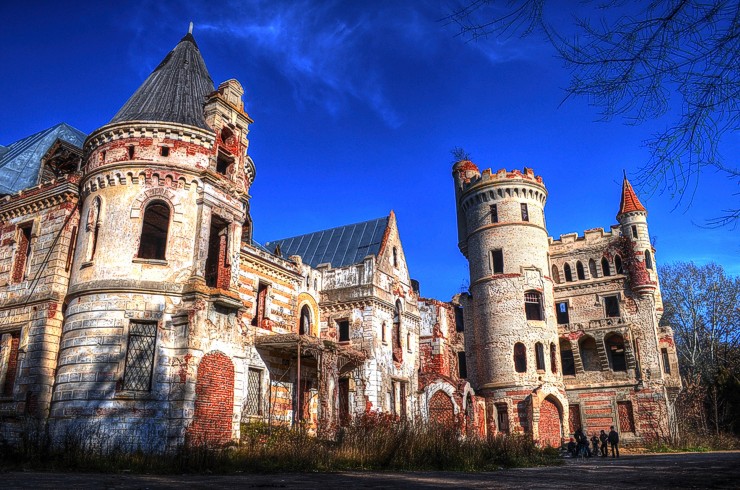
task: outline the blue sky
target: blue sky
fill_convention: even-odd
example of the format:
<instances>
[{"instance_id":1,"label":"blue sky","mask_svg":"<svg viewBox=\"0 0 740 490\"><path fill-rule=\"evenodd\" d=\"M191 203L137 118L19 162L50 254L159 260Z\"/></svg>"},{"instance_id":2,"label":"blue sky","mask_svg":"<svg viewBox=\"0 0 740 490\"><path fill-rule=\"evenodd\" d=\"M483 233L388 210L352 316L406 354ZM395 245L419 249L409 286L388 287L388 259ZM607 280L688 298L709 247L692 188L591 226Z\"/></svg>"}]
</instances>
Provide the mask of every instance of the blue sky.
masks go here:
<instances>
[{"instance_id":1,"label":"blue sky","mask_svg":"<svg viewBox=\"0 0 740 490\"><path fill-rule=\"evenodd\" d=\"M194 34L215 84L234 77L245 87L245 108L256 122L251 126L249 152L258 168L251 195L256 239L262 242L396 213L411 275L420 281L423 296L449 299L467 279L467 264L457 248L450 150L458 145L468 151L481 169L533 167L543 178L550 194L545 211L551 236L614 224L619 203L622 169L634 177L649 156L642 142L669 122L663 119L631 127L618 121L600 122L598 110L579 98L562 103L569 75L546 42L536 36L469 42L456 35L456 29L440 21L454 4L441 1L224 1L217 3L200 1L86 2L2 2L0 17L6 20L0 33L0 89L5 96L0 115L0 144L6 144L63 121L89 133L107 122L194 22ZM649 212L649 227L656 241L658 263L686 260L719 262L730 272L740 274L740 230L703 228L699 226L737 201L738 186L707 170L701 177L693 199L676 200L667 195L639 193ZM739 139L735 136L722 147L726 157L737 156ZM554 13L555 22L568 22L567 8Z\"/></svg>"}]
</instances>

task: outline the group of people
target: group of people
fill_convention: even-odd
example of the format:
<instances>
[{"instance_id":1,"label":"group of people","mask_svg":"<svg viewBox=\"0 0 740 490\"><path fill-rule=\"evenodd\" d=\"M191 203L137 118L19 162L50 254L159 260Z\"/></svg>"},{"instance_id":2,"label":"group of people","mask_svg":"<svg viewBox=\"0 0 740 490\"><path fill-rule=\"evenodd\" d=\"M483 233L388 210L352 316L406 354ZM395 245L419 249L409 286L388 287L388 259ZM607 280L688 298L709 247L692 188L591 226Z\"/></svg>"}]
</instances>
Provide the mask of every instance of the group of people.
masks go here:
<instances>
[{"instance_id":1,"label":"group of people","mask_svg":"<svg viewBox=\"0 0 740 490\"><path fill-rule=\"evenodd\" d=\"M601 457L608 457L608 447L611 446L611 450L612 458L619 458L619 434L615 431L614 426L610 426L610 431L608 435L603 429L598 436L594 432L589 442L588 437L580 427L576 430L567 445L568 452L574 457L589 457L601 455Z\"/></svg>"}]
</instances>

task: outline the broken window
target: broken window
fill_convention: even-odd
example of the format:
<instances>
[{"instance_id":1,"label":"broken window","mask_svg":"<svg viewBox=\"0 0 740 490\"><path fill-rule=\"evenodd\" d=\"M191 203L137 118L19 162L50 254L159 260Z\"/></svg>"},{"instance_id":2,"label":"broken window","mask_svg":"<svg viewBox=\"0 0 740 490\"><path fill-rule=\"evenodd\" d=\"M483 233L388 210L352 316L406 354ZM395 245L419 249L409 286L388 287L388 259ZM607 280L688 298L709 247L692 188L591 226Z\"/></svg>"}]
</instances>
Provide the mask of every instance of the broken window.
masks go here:
<instances>
[{"instance_id":1,"label":"broken window","mask_svg":"<svg viewBox=\"0 0 740 490\"><path fill-rule=\"evenodd\" d=\"M224 289L229 289L230 285L231 275L228 247L228 230L229 224L218 216L212 215L209 238L208 253L205 268L206 268L205 275L206 285L210 287Z\"/></svg>"},{"instance_id":2,"label":"broken window","mask_svg":"<svg viewBox=\"0 0 740 490\"><path fill-rule=\"evenodd\" d=\"M517 342L514 347L514 360L515 368L516 372L522 373L526 372L526 348L523 343Z\"/></svg>"},{"instance_id":3,"label":"broken window","mask_svg":"<svg viewBox=\"0 0 740 490\"><path fill-rule=\"evenodd\" d=\"M619 300L617 296L607 296L603 298L604 300L605 311L606 317L619 317L620 315L619 304Z\"/></svg>"},{"instance_id":4,"label":"broken window","mask_svg":"<svg viewBox=\"0 0 740 490\"><path fill-rule=\"evenodd\" d=\"M311 311L308 305L304 305L301 309L300 317L299 330L299 335L307 335L311 333Z\"/></svg>"},{"instance_id":5,"label":"broken window","mask_svg":"<svg viewBox=\"0 0 740 490\"><path fill-rule=\"evenodd\" d=\"M217 158L216 165L216 172L223 175L227 175L228 170L233 162L233 158L230 157L223 153L224 152L219 151Z\"/></svg>"},{"instance_id":6,"label":"broken window","mask_svg":"<svg viewBox=\"0 0 740 490\"><path fill-rule=\"evenodd\" d=\"M553 374L557 373L557 351L556 347L554 343L550 343L550 361L551 371Z\"/></svg>"},{"instance_id":7,"label":"broken window","mask_svg":"<svg viewBox=\"0 0 740 490\"><path fill-rule=\"evenodd\" d=\"M155 200L150 202L145 209L143 221L139 249L137 257L142 259L165 260L168 230L170 219L170 209L164 202Z\"/></svg>"},{"instance_id":8,"label":"broken window","mask_svg":"<svg viewBox=\"0 0 740 490\"><path fill-rule=\"evenodd\" d=\"M497 249L492 251L492 269L494 274L500 274L504 272L503 253L501 249Z\"/></svg>"},{"instance_id":9,"label":"broken window","mask_svg":"<svg viewBox=\"0 0 740 490\"><path fill-rule=\"evenodd\" d=\"M12 283L19 283L25 280L28 266L30 262L32 223L19 226L17 233L17 243L15 259L13 264Z\"/></svg>"},{"instance_id":10,"label":"broken window","mask_svg":"<svg viewBox=\"0 0 740 490\"><path fill-rule=\"evenodd\" d=\"M458 374L460 378L467 378L467 373L466 358L465 353L466 352L462 351L457 353L458 355Z\"/></svg>"},{"instance_id":11,"label":"broken window","mask_svg":"<svg viewBox=\"0 0 740 490\"><path fill-rule=\"evenodd\" d=\"M653 269L653 263L651 255L651 253L649 250L645 250L645 255L644 253L646 268L649 269Z\"/></svg>"},{"instance_id":12,"label":"broken window","mask_svg":"<svg viewBox=\"0 0 740 490\"><path fill-rule=\"evenodd\" d=\"M663 371L666 374L671 374L669 355L667 348L662 348L661 351L661 355Z\"/></svg>"},{"instance_id":13,"label":"broken window","mask_svg":"<svg viewBox=\"0 0 740 490\"><path fill-rule=\"evenodd\" d=\"M555 283L558 284L560 283L559 273L558 269L556 265L552 265L551 274L552 272L552 278Z\"/></svg>"},{"instance_id":14,"label":"broken window","mask_svg":"<svg viewBox=\"0 0 740 490\"><path fill-rule=\"evenodd\" d=\"M545 371L545 363L544 348L542 343L538 342L535 344L536 362L536 371Z\"/></svg>"},{"instance_id":15,"label":"broken window","mask_svg":"<svg viewBox=\"0 0 740 490\"><path fill-rule=\"evenodd\" d=\"M262 415L263 408L262 393L262 379L263 371L258 369L248 368L247 389L247 396L245 402L245 406L244 410L247 415Z\"/></svg>"},{"instance_id":16,"label":"broken window","mask_svg":"<svg viewBox=\"0 0 740 490\"><path fill-rule=\"evenodd\" d=\"M602 270L603 276L611 276L609 263L606 258L602 258L601 263Z\"/></svg>"},{"instance_id":17,"label":"broken window","mask_svg":"<svg viewBox=\"0 0 740 490\"><path fill-rule=\"evenodd\" d=\"M257 290L255 310L255 315L252 322L253 325L264 328L263 321L266 317L266 303L268 288L268 284L259 281Z\"/></svg>"},{"instance_id":18,"label":"broken window","mask_svg":"<svg viewBox=\"0 0 740 490\"><path fill-rule=\"evenodd\" d=\"M585 280L585 273L584 268L582 262L578 261L576 264L577 279L580 280Z\"/></svg>"},{"instance_id":19,"label":"broken window","mask_svg":"<svg viewBox=\"0 0 740 490\"><path fill-rule=\"evenodd\" d=\"M593 259L589 259L589 272L592 279L594 279L598 277L596 265L595 261Z\"/></svg>"},{"instance_id":20,"label":"broken window","mask_svg":"<svg viewBox=\"0 0 740 490\"><path fill-rule=\"evenodd\" d=\"M498 213L497 209L497 205L493 204L495 205L491 205L490 209L491 213L491 223L498 223L499 221Z\"/></svg>"},{"instance_id":21,"label":"broken window","mask_svg":"<svg viewBox=\"0 0 740 490\"><path fill-rule=\"evenodd\" d=\"M626 366L625 345L623 336L619 334L611 334L606 337L604 341L607 352L607 355L610 368L614 371L627 371Z\"/></svg>"},{"instance_id":22,"label":"broken window","mask_svg":"<svg viewBox=\"0 0 740 490\"><path fill-rule=\"evenodd\" d=\"M576 372L575 367L574 357L571 345L569 340L560 338L560 352L562 371L563 375L568 375L575 376Z\"/></svg>"},{"instance_id":23,"label":"broken window","mask_svg":"<svg viewBox=\"0 0 740 490\"><path fill-rule=\"evenodd\" d=\"M509 434L509 428L508 411L506 403L496 403L498 432L504 434Z\"/></svg>"},{"instance_id":24,"label":"broken window","mask_svg":"<svg viewBox=\"0 0 740 490\"><path fill-rule=\"evenodd\" d=\"M455 316L456 332L464 332L465 328L464 327L464 319L463 308L460 306L455 306L454 310Z\"/></svg>"},{"instance_id":25,"label":"broken window","mask_svg":"<svg viewBox=\"0 0 740 490\"><path fill-rule=\"evenodd\" d=\"M619 255L615 255L614 260L616 272L618 274L622 274L624 273L623 268L621 257Z\"/></svg>"},{"instance_id":26,"label":"broken window","mask_svg":"<svg viewBox=\"0 0 740 490\"><path fill-rule=\"evenodd\" d=\"M597 349L596 343L593 337L586 335L579 340L579 349L584 371L600 371L601 367Z\"/></svg>"},{"instance_id":27,"label":"broken window","mask_svg":"<svg viewBox=\"0 0 740 490\"><path fill-rule=\"evenodd\" d=\"M568 282L572 282L573 278L571 268L570 266L567 262L564 266L564 271L565 281Z\"/></svg>"},{"instance_id":28,"label":"broken window","mask_svg":"<svg viewBox=\"0 0 740 490\"><path fill-rule=\"evenodd\" d=\"M0 380L0 396L7 397L12 396L18 369L18 352L20 340L20 331L16 331L0 335L0 376L4 376Z\"/></svg>"},{"instance_id":29,"label":"broken window","mask_svg":"<svg viewBox=\"0 0 740 490\"><path fill-rule=\"evenodd\" d=\"M350 339L350 327L349 329L350 324L349 320L342 320L337 322L338 333L340 342L348 342Z\"/></svg>"},{"instance_id":30,"label":"broken window","mask_svg":"<svg viewBox=\"0 0 740 490\"><path fill-rule=\"evenodd\" d=\"M132 321L129 326L129 332L128 343L123 381L122 386L123 390L138 391L149 391L151 387L155 350L157 324L152 322L144 322Z\"/></svg>"},{"instance_id":31,"label":"broken window","mask_svg":"<svg viewBox=\"0 0 740 490\"><path fill-rule=\"evenodd\" d=\"M525 294L525 312L527 320L543 320L542 309L542 296L539 292L535 291L526 291Z\"/></svg>"},{"instance_id":32,"label":"broken window","mask_svg":"<svg viewBox=\"0 0 740 490\"><path fill-rule=\"evenodd\" d=\"M568 302L560 302L556 304L556 308L557 324L569 324L569 317Z\"/></svg>"},{"instance_id":33,"label":"broken window","mask_svg":"<svg viewBox=\"0 0 740 490\"><path fill-rule=\"evenodd\" d=\"M521 203L521 217L522 221L529 221L528 209L528 205L525 203Z\"/></svg>"}]
</instances>

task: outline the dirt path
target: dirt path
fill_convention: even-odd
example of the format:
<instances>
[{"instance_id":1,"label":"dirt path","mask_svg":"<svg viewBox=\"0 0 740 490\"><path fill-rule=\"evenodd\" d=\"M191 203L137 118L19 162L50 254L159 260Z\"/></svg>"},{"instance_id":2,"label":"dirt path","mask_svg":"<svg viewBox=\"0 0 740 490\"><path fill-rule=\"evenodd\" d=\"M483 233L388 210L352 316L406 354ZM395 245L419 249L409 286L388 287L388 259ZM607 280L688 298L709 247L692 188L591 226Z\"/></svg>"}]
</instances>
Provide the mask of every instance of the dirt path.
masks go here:
<instances>
[{"instance_id":1,"label":"dirt path","mask_svg":"<svg viewBox=\"0 0 740 490\"><path fill-rule=\"evenodd\" d=\"M57 489L66 488L126 489L169 488L173 489L218 488L297 488L306 489L407 488L580 488L630 488L639 487L662 488L740 488L740 451L696 454L644 455L626 456L620 459L595 459L580 461L567 460L565 466L507 470L490 473L417 472L400 473L362 472L257 475L247 474L217 475L179 475L173 476L151 475L13 472L0 475L0 488L13 488Z\"/></svg>"}]
</instances>

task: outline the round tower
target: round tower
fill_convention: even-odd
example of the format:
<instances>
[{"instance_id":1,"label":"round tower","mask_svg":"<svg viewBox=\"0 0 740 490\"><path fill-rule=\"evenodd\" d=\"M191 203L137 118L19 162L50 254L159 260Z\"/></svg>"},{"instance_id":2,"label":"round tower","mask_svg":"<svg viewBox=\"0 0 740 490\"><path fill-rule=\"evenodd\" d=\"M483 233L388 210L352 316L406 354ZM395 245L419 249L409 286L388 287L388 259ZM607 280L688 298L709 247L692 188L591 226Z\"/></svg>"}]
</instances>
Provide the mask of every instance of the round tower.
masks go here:
<instances>
[{"instance_id":1,"label":"round tower","mask_svg":"<svg viewBox=\"0 0 740 490\"><path fill-rule=\"evenodd\" d=\"M246 154L248 126L252 121L242 107L243 88L233 79L215 89L194 37L189 31L108 123L89 135L85 143L86 160L81 181L81 221L70 282L52 415L58 421L85 420L99 423L106 438L122 438L121 444L139 444L146 439L157 448L182 442L185 426L197 427L198 406L194 406L195 380L190 376L201 358L218 363L218 373L234 373L229 345L212 346L196 339L210 337L199 330L207 327L215 331L232 328L241 303L237 291L239 249L243 224L248 222L248 189L254 177L254 164ZM214 436L225 443L235 432L231 413L226 413L221 432ZM233 407L233 392L222 404L229 410Z\"/></svg>"},{"instance_id":2,"label":"round tower","mask_svg":"<svg viewBox=\"0 0 740 490\"><path fill-rule=\"evenodd\" d=\"M620 225L624 244L624 253L627 259L627 267L629 274L630 286L633 292L642 296L654 294L657 284L657 276L654 257L647 224L647 210L639 200L630 183L625 176L623 182L620 209L616 217Z\"/></svg>"},{"instance_id":3,"label":"round tower","mask_svg":"<svg viewBox=\"0 0 740 490\"><path fill-rule=\"evenodd\" d=\"M459 162L454 166L459 229L465 236L461 237L460 248L468 259L470 275L470 295L462 306L467 309L466 318L472 318L472 329L466 329L468 362L474 369L472 381L476 391L486 397L490 431L529 431L534 437L555 445L561 440L563 417L567 417L567 404L557 360L558 333L556 324L552 281L549 275L549 242L543 214L547 193L541 178L530 170L467 172L472 163ZM547 429L539 422L547 419Z\"/></svg>"}]
</instances>

